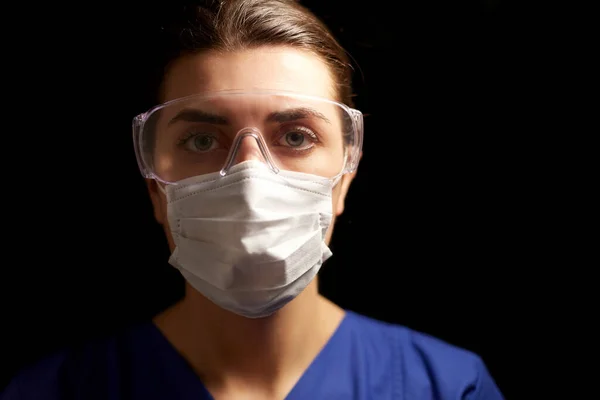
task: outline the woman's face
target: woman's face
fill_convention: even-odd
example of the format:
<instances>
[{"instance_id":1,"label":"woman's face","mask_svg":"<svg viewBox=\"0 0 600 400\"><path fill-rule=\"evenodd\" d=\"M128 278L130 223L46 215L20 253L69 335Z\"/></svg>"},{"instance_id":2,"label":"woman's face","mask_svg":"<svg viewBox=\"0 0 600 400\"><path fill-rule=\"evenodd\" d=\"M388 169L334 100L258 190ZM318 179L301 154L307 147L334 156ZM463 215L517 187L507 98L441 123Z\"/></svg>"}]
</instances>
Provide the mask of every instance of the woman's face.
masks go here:
<instances>
[{"instance_id":1,"label":"woman's face","mask_svg":"<svg viewBox=\"0 0 600 400\"><path fill-rule=\"evenodd\" d=\"M288 47L276 47L267 46L236 52L209 52L181 57L172 64L166 73L162 89L162 102L202 93L235 90L251 91L262 90L279 90L332 99L336 99L334 82L328 67L319 57L308 52ZM166 197L157 187L156 181L150 179L148 183L156 219L163 225L172 251L174 246L168 226L167 217ZM334 189L333 196L333 210L336 216L343 212L344 201L352 176L346 174ZM251 158L257 151L251 147L257 144L250 140L249 145L240 148L238 158ZM333 224L325 240L329 243Z\"/></svg>"}]
</instances>

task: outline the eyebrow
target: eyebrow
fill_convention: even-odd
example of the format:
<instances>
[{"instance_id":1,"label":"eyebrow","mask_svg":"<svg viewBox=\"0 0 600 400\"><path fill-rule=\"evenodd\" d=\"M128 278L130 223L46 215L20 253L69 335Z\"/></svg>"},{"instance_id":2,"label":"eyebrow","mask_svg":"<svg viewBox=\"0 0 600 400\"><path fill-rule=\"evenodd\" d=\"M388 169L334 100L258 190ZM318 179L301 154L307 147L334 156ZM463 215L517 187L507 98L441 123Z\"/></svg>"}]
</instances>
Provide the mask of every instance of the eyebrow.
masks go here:
<instances>
[{"instance_id":1,"label":"eyebrow","mask_svg":"<svg viewBox=\"0 0 600 400\"><path fill-rule=\"evenodd\" d=\"M295 108L293 109L271 113L267 118L267 122L276 122L281 123L304 119L308 118L310 116L319 118L328 123L332 123L323 114L313 109L309 108Z\"/></svg>"},{"instance_id":2,"label":"eyebrow","mask_svg":"<svg viewBox=\"0 0 600 400\"><path fill-rule=\"evenodd\" d=\"M168 122L168 125L171 125L179 121L196 122L200 122L219 125L227 125L229 122L227 118L222 116L205 112L200 110L194 109L185 109L180 112Z\"/></svg>"},{"instance_id":3,"label":"eyebrow","mask_svg":"<svg viewBox=\"0 0 600 400\"><path fill-rule=\"evenodd\" d=\"M171 125L179 121L183 121L201 123L206 123L218 125L225 125L229 124L229 120L223 116L210 113L195 109L184 109L171 119L168 124ZM283 111L273 112L268 115L267 122L273 122L282 123L305 119L309 117L316 117L330 124L331 122L321 113L313 109L301 107L303 108L296 108Z\"/></svg>"}]
</instances>

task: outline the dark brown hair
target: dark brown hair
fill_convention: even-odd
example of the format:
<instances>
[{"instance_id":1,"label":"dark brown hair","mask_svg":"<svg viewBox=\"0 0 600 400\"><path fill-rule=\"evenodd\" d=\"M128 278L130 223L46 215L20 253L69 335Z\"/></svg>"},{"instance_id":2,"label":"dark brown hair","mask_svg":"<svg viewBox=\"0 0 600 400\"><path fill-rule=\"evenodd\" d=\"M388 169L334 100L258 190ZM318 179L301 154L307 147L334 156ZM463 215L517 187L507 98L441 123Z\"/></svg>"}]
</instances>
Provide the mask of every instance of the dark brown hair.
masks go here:
<instances>
[{"instance_id":1,"label":"dark brown hair","mask_svg":"<svg viewBox=\"0 0 600 400\"><path fill-rule=\"evenodd\" d=\"M351 83L352 75L352 67L345 51L336 40L326 26L310 11L294 0L235 0L213 1L208 0L180 6L165 13L168 21L161 24L159 47L160 58L155 73L154 95L156 102L160 102L160 87L165 73L171 63L181 56L209 50L224 51L234 51L268 45L280 45L293 47L308 51L320 57L329 66L336 88L337 100L353 108Z\"/></svg>"}]
</instances>

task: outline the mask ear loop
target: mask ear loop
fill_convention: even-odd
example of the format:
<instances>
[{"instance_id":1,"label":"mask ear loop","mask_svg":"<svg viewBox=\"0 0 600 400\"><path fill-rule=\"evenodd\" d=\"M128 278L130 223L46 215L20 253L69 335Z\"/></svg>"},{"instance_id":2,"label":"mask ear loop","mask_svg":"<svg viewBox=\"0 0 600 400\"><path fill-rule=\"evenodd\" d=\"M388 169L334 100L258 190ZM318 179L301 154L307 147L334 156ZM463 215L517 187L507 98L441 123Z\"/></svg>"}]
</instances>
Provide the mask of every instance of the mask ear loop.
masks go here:
<instances>
[{"instance_id":1,"label":"mask ear loop","mask_svg":"<svg viewBox=\"0 0 600 400\"><path fill-rule=\"evenodd\" d=\"M166 197L167 193L163 186L161 182L157 181L156 180L157 186L162 193L163 193Z\"/></svg>"},{"instance_id":2,"label":"mask ear loop","mask_svg":"<svg viewBox=\"0 0 600 400\"><path fill-rule=\"evenodd\" d=\"M332 188L336 187L345 173L346 167L348 163L348 150L346 147L344 150L344 164L342 170L339 174L332 178L331 179L332 184Z\"/></svg>"},{"instance_id":3,"label":"mask ear loop","mask_svg":"<svg viewBox=\"0 0 600 400\"><path fill-rule=\"evenodd\" d=\"M338 183L339 183L341 179L344 174L342 173L332 179L332 188L336 187Z\"/></svg>"}]
</instances>

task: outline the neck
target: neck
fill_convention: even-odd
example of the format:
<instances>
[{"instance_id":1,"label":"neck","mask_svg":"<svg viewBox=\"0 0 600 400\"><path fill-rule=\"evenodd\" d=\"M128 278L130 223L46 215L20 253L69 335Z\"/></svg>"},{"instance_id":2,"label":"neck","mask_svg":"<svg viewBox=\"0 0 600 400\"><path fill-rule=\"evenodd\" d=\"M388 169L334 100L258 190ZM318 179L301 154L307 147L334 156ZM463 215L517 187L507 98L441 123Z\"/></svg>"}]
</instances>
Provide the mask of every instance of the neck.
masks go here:
<instances>
[{"instance_id":1,"label":"neck","mask_svg":"<svg viewBox=\"0 0 600 400\"><path fill-rule=\"evenodd\" d=\"M333 334L343 317L343 311L319 295L315 279L298 297L270 317L255 319L248 319L220 308L186 284L186 294L183 300L157 317L155 323L165 336L190 364L206 386L222 387L229 386L232 381L243 381L245 386L254 385L273 388L274 382L280 382L280 386L290 389Z\"/></svg>"}]
</instances>

